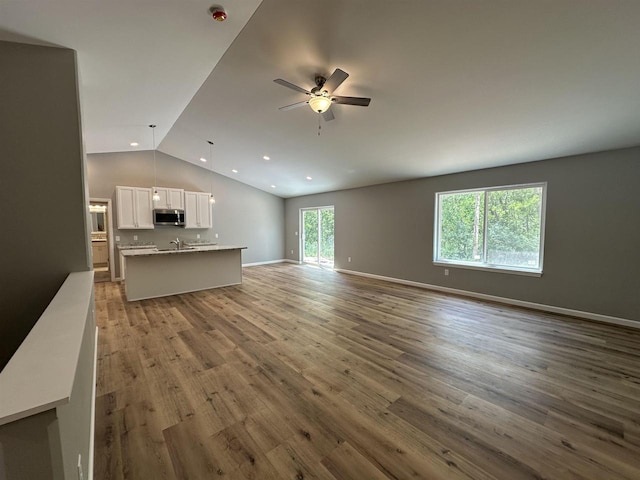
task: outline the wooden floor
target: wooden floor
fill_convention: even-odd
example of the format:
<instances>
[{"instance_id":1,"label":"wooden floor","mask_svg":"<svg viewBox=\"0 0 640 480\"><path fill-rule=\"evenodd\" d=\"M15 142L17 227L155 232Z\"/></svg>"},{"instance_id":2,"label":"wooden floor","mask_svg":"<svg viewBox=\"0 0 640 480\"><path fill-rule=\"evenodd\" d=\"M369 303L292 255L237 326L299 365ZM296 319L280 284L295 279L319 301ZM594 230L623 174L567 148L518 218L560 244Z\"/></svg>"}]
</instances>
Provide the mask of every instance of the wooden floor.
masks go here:
<instances>
[{"instance_id":1,"label":"wooden floor","mask_svg":"<svg viewBox=\"0 0 640 480\"><path fill-rule=\"evenodd\" d=\"M424 290L290 264L245 268L244 285L127 304L118 283L96 284L96 303L100 330L96 422L95 479L105 479L399 479L640 479L640 331L610 326L445 295Z\"/></svg>"},{"instance_id":2,"label":"wooden floor","mask_svg":"<svg viewBox=\"0 0 640 480\"><path fill-rule=\"evenodd\" d=\"M107 268L103 267L95 268L94 266L94 282L98 283L99 282L107 282L111 280L111 273L108 269L108 266Z\"/></svg>"}]
</instances>

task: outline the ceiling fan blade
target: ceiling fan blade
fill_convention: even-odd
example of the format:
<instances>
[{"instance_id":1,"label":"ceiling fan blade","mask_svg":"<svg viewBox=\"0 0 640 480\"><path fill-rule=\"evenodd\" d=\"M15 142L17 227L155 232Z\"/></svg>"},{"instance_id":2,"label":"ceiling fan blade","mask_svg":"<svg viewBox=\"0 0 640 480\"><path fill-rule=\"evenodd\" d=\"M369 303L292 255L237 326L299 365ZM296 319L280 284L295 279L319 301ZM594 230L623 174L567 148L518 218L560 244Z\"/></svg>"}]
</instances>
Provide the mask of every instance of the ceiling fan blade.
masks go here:
<instances>
[{"instance_id":1,"label":"ceiling fan blade","mask_svg":"<svg viewBox=\"0 0 640 480\"><path fill-rule=\"evenodd\" d=\"M330 94L335 90L348 78L349 74L338 68L333 73L325 82L322 88L323 90L327 90Z\"/></svg>"},{"instance_id":2,"label":"ceiling fan blade","mask_svg":"<svg viewBox=\"0 0 640 480\"><path fill-rule=\"evenodd\" d=\"M303 88L289 82L285 80L279 78L274 80L274 82L278 84L308 95L311 93L311 92Z\"/></svg>"},{"instance_id":3,"label":"ceiling fan blade","mask_svg":"<svg viewBox=\"0 0 640 480\"><path fill-rule=\"evenodd\" d=\"M330 121L334 119L335 118L333 113L331 109L330 108L323 113L322 114L324 121Z\"/></svg>"},{"instance_id":4,"label":"ceiling fan blade","mask_svg":"<svg viewBox=\"0 0 640 480\"><path fill-rule=\"evenodd\" d=\"M350 97L332 96L333 103L348 105L362 106L365 107L369 106L371 99L362 97Z\"/></svg>"},{"instance_id":5,"label":"ceiling fan blade","mask_svg":"<svg viewBox=\"0 0 640 480\"><path fill-rule=\"evenodd\" d=\"M308 104L308 101L302 101L296 103L281 107L278 109L284 111L289 110Z\"/></svg>"}]
</instances>

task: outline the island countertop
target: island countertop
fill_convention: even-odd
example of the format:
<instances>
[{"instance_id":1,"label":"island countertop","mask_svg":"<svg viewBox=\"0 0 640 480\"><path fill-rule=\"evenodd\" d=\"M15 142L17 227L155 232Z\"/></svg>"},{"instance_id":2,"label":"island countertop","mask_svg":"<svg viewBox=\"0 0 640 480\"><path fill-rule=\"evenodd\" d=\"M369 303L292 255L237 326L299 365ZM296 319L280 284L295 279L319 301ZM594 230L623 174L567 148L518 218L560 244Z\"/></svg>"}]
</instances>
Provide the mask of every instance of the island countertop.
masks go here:
<instances>
[{"instance_id":1,"label":"island countertop","mask_svg":"<svg viewBox=\"0 0 640 480\"><path fill-rule=\"evenodd\" d=\"M125 257L149 256L154 255L177 254L182 254L202 252L237 250L247 249L246 246L209 245L208 245L202 246L192 246L179 249L171 248L164 249L152 248L130 249L120 251L120 254Z\"/></svg>"}]
</instances>

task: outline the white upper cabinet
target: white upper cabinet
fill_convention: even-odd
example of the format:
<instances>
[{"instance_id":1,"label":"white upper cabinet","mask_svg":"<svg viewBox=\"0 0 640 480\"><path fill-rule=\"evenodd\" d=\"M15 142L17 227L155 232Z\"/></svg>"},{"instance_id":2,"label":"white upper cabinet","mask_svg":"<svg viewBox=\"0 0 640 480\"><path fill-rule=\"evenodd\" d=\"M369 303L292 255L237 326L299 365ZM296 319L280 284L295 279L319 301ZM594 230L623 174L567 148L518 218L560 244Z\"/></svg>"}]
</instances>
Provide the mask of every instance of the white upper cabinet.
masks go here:
<instances>
[{"instance_id":1,"label":"white upper cabinet","mask_svg":"<svg viewBox=\"0 0 640 480\"><path fill-rule=\"evenodd\" d=\"M117 229L154 229L152 207L152 188L130 187L116 186L116 193Z\"/></svg>"},{"instance_id":2,"label":"white upper cabinet","mask_svg":"<svg viewBox=\"0 0 640 480\"><path fill-rule=\"evenodd\" d=\"M185 191L185 228L198 228L198 192L193 192Z\"/></svg>"},{"instance_id":3,"label":"white upper cabinet","mask_svg":"<svg viewBox=\"0 0 640 480\"><path fill-rule=\"evenodd\" d=\"M209 200L210 200L210 193L202 193L202 192L198 194L198 202L199 224L199 228L211 228L212 224L212 205Z\"/></svg>"},{"instance_id":4,"label":"white upper cabinet","mask_svg":"<svg viewBox=\"0 0 640 480\"><path fill-rule=\"evenodd\" d=\"M212 210L210 202L209 203L210 194L205 192L194 192L184 191L185 205L185 228L200 228L202 229L211 228L212 224Z\"/></svg>"},{"instance_id":5,"label":"white upper cabinet","mask_svg":"<svg viewBox=\"0 0 640 480\"><path fill-rule=\"evenodd\" d=\"M184 210L184 190L180 189L163 187L153 187L158 193L160 200L153 203L153 209L173 209Z\"/></svg>"}]
</instances>

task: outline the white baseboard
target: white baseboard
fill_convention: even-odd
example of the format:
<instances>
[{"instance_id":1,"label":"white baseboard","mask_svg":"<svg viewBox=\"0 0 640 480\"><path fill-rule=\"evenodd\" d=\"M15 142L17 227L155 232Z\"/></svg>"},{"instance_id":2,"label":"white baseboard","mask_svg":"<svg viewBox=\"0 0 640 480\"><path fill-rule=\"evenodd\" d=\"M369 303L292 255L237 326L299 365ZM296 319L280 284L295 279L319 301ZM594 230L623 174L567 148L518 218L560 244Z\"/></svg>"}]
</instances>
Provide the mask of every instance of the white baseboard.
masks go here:
<instances>
[{"instance_id":1,"label":"white baseboard","mask_svg":"<svg viewBox=\"0 0 640 480\"><path fill-rule=\"evenodd\" d=\"M248 263L242 264L242 267L249 267L263 265L281 263L287 262L289 260L285 259L276 259L278 260L274 260L259 262Z\"/></svg>"},{"instance_id":2,"label":"white baseboard","mask_svg":"<svg viewBox=\"0 0 640 480\"><path fill-rule=\"evenodd\" d=\"M342 273L360 276L402 284L436 291L464 296L533 309L553 313L577 317L600 322L640 329L640 322L628 319L560 307L497 296L435 285L389 277L373 274L343 269L335 269L335 271Z\"/></svg>"},{"instance_id":3,"label":"white baseboard","mask_svg":"<svg viewBox=\"0 0 640 480\"><path fill-rule=\"evenodd\" d=\"M301 264L302 262L297 261L289 259L277 259L279 260L274 260L261 262L247 263L242 265L243 268L246 267L256 266L263 265L281 263L288 263Z\"/></svg>"}]
</instances>

